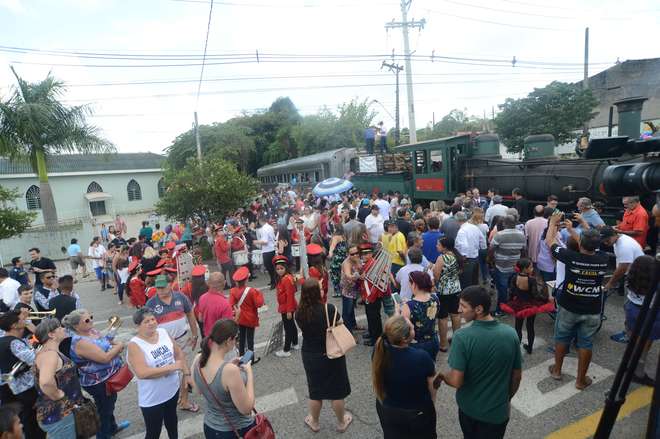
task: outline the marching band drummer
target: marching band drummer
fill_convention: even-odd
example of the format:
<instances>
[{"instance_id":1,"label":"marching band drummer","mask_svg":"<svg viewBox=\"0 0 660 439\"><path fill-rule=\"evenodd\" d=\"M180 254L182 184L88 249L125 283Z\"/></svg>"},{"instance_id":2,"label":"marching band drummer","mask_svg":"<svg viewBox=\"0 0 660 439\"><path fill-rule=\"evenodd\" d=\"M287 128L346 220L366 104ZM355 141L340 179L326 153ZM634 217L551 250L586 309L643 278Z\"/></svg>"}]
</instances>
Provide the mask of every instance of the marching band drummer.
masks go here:
<instances>
[{"instance_id":1,"label":"marching band drummer","mask_svg":"<svg viewBox=\"0 0 660 439\"><path fill-rule=\"evenodd\" d=\"M311 241L312 234L308 229L304 227L304 220L298 216L298 212L294 210L294 213L292 217L294 225L293 230L292 228L290 236L292 243L292 255L295 260L296 270L300 270L300 252L301 236L305 235L304 236L306 244Z\"/></svg>"},{"instance_id":2,"label":"marching band drummer","mask_svg":"<svg viewBox=\"0 0 660 439\"><path fill-rule=\"evenodd\" d=\"M233 221L228 225L228 230L231 235L230 247L232 252L234 267L235 271L244 266L247 267L250 273L250 279L254 278L252 274L253 271L249 257L249 254L243 227L240 223ZM243 260L238 260L238 254Z\"/></svg>"},{"instance_id":3,"label":"marching band drummer","mask_svg":"<svg viewBox=\"0 0 660 439\"><path fill-rule=\"evenodd\" d=\"M368 279L366 275L372 268L377 261L373 256L373 247L371 243L364 243L359 245L359 248L363 263L362 272L362 282L360 283L361 295L365 303L365 311L367 319L369 338L364 340L363 344L367 346L373 346L378 338L382 335L382 326L381 311L382 297L390 294L389 286L386 291L381 290L372 282Z\"/></svg>"},{"instance_id":4,"label":"marching band drummer","mask_svg":"<svg viewBox=\"0 0 660 439\"><path fill-rule=\"evenodd\" d=\"M327 301L329 285L329 277L328 272L325 266L325 259L323 247L317 244L312 243L307 245L306 250L308 258L309 270L309 277L316 278L319 282L321 289L321 302L325 304Z\"/></svg>"},{"instance_id":5,"label":"marching band drummer","mask_svg":"<svg viewBox=\"0 0 660 439\"><path fill-rule=\"evenodd\" d=\"M34 375L32 370L35 360L35 352L29 344L22 338L26 328L26 320L28 316L28 309L22 309L0 314L0 328L5 334L0 339L0 370L2 374L9 374L16 363L23 362L26 367L20 368L9 382L0 386L0 399L3 404L14 402L20 403L21 409L19 416L23 425L24 433L26 438L46 438L46 434L38 427L34 406L38 396L34 384Z\"/></svg>"}]
</instances>

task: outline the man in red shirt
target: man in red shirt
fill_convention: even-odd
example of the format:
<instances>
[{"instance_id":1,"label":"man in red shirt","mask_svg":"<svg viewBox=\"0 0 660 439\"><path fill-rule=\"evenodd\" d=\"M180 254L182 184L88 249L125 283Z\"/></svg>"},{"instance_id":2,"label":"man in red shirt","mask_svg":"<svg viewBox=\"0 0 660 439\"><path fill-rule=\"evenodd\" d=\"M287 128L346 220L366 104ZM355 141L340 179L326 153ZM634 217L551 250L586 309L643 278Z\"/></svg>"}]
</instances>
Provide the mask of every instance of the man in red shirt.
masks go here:
<instances>
[{"instance_id":1,"label":"man in red shirt","mask_svg":"<svg viewBox=\"0 0 660 439\"><path fill-rule=\"evenodd\" d=\"M230 256L230 245L225 236L222 228L218 228L216 231L216 238L214 243L214 247L217 264L224 276L226 282L231 286L233 286L231 278L233 274L234 268L232 260Z\"/></svg>"},{"instance_id":2,"label":"man in red shirt","mask_svg":"<svg viewBox=\"0 0 660 439\"><path fill-rule=\"evenodd\" d=\"M219 272L214 272L210 274L207 282L209 290L201 296L197 309L199 317L203 323L204 333L206 335L210 334L216 321L225 318L233 319L233 312L228 300L223 293L225 283L225 279L223 274Z\"/></svg>"},{"instance_id":3,"label":"man in red shirt","mask_svg":"<svg viewBox=\"0 0 660 439\"><path fill-rule=\"evenodd\" d=\"M616 232L633 237L640 245L643 250L646 246L646 240L649 227L649 221L648 214L640 202L638 196L628 196L623 198L623 203L625 210L623 220L615 230Z\"/></svg>"}]
</instances>

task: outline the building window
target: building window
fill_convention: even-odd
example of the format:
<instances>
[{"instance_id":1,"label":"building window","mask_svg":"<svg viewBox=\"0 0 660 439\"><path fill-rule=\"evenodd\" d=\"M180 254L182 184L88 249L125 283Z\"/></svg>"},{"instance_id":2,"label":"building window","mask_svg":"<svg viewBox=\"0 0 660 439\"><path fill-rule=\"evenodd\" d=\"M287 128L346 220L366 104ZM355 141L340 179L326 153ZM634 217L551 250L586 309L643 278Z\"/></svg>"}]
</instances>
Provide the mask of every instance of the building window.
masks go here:
<instances>
[{"instance_id":1,"label":"building window","mask_svg":"<svg viewBox=\"0 0 660 439\"><path fill-rule=\"evenodd\" d=\"M99 216L106 215L106 210L105 201L91 201L89 202L90 210L93 216Z\"/></svg>"},{"instance_id":2,"label":"building window","mask_svg":"<svg viewBox=\"0 0 660 439\"><path fill-rule=\"evenodd\" d=\"M26 202L28 210L37 210L41 209L40 188L35 185L31 185L26 192Z\"/></svg>"},{"instance_id":3,"label":"building window","mask_svg":"<svg viewBox=\"0 0 660 439\"><path fill-rule=\"evenodd\" d=\"M90 183L87 189L87 193L102 192L103 192L103 189L102 188L97 182L93 181L94 182Z\"/></svg>"},{"instance_id":4,"label":"building window","mask_svg":"<svg viewBox=\"0 0 660 439\"><path fill-rule=\"evenodd\" d=\"M140 186L135 180L131 179L128 184L127 187L128 200L131 201L135 201L140 200L142 199Z\"/></svg>"},{"instance_id":5,"label":"building window","mask_svg":"<svg viewBox=\"0 0 660 439\"><path fill-rule=\"evenodd\" d=\"M165 195L166 191L166 188L165 183L163 178L160 178L157 185L158 195L159 198L161 198Z\"/></svg>"}]
</instances>

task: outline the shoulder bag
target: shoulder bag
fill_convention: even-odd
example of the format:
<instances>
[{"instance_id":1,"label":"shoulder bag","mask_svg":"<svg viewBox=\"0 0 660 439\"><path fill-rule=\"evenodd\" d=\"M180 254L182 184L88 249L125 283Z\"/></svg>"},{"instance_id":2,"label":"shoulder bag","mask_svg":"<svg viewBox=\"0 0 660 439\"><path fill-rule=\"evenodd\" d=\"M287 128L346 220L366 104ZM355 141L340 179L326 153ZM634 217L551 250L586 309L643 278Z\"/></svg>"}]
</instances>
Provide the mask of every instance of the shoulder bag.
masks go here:
<instances>
[{"instance_id":1,"label":"shoulder bag","mask_svg":"<svg viewBox=\"0 0 660 439\"><path fill-rule=\"evenodd\" d=\"M355 338L342 322L337 325L337 311L335 307L332 325L330 323L328 312L328 305L325 303L325 315L327 324L326 335L326 356L331 359L339 358L345 355L349 351L356 346Z\"/></svg>"},{"instance_id":2,"label":"shoulder bag","mask_svg":"<svg viewBox=\"0 0 660 439\"><path fill-rule=\"evenodd\" d=\"M77 439L88 439L94 437L100 429L100 420L96 406L93 400L82 396L82 401L73 408L76 436Z\"/></svg>"},{"instance_id":3,"label":"shoulder bag","mask_svg":"<svg viewBox=\"0 0 660 439\"><path fill-rule=\"evenodd\" d=\"M250 287L246 287L241 296L238 302L235 306L234 313L235 317L235 321L238 322L240 315L241 311L241 307L246 298L248 293L249 293Z\"/></svg>"},{"instance_id":4,"label":"shoulder bag","mask_svg":"<svg viewBox=\"0 0 660 439\"><path fill-rule=\"evenodd\" d=\"M275 439L275 433L270 422L265 415L258 413L253 407L253 413L254 411L256 425L247 432L242 437L230 421L222 404L211 389L198 363L197 366L197 370L200 376L201 380L205 384L206 389L222 412L226 422L232 429L238 439Z\"/></svg>"},{"instance_id":5,"label":"shoulder bag","mask_svg":"<svg viewBox=\"0 0 660 439\"><path fill-rule=\"evenodd\" d=\"M129 368L127 363L124 363L119 370L105 381L106 387L106 393L109 395L120 392L122 390L129 384L133 377L133 374Z\"/></svg>"}]
</instances>

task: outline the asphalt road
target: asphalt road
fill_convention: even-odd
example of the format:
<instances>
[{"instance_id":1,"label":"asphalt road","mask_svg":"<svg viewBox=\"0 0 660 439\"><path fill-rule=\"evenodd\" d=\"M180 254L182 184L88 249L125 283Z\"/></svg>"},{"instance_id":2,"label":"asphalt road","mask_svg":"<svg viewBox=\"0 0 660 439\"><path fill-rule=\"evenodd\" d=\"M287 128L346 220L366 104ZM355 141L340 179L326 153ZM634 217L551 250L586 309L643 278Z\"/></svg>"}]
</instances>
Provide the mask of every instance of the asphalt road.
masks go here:
<instances>
[{"instance_id":1,"label":"asphalt road","mask_svg":"<svg viewBox=\"0 0 660 439\"><path fill-rule=\"evenodd\" d=\"M623 328L623 298L615 295L609 298L606 308L607 319L596 338L592 365L588 374L594 378L594 384L582 393L574 389L575 356L571 354L564 365L564 381L553 381L547 374L547 366L554 356L546 350L552 338L553 322L547 315L538 316L536 323L537 340L532 355L523 354L523 382L519 393L514 400L506 437L515 438L543 438L555 432L554 438L567 438L576 439L589 437L599 416L591 416L603 407L604 394L610 387L625 346L611 341L608 337ZM282 360L270 354L254 367L258 408L267 412L279 438L327 438L341 436L335 430L335 419L328 405L324 405L321 418L321 433L314 434L302 423L306 412L307 389L305 376L299 352L294 351L293 356ZM370 348L359 345L347 357L352 393L347 399L347 408L353 413L354 422L343 436L354 438L381 438L382 434L375 408L375 401L370 381ZM116 296L111 292L100 292L98 283L86 280L76 285L85 307L93 312L98 329L105 328L107 318L115 313L123 318L124 324L119 333L120 339L127 340L133 335L133 325L129 318L133 309L128 306L118 307ZM633 384L630 391L636 395L630 400L640 407L618 421L611 437L624 439L643 438L649 409L650 389ZM454 390L443 385L438 393L436 404L438 416L438 438L461 438ZM133 439L144 437L143 419L137 404L136 386L134 382L120 393L115 412L117 419L131 420L131 427L116 437ZM263 274L252 285L263 290L268 309L261 314L261 325L256 331L257 355L261 355L272 324L281 318L276 312L275 292L263 287L266 282ZM179 411L179 438L202 438L204 402L200 395L192 396L203 407L198 414ZM659 350L655 345L649 356L647 371L652 377L655 373ZM447 354L440 353L436 366L441 369L447 369ZM358 317L364 319L363 308L358 310ZM501 321L512 325L511 319L507 317Z\"/></svg>"}]
</instances>

